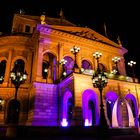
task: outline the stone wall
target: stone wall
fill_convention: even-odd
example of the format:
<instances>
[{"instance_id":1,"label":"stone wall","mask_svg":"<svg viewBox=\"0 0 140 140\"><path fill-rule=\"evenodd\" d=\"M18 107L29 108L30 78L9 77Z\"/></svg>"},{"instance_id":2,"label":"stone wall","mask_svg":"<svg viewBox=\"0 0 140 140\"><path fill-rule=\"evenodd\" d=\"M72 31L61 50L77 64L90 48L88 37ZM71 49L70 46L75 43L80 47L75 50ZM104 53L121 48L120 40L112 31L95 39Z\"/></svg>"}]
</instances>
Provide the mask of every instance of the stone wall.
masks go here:
<instances>
[{"instance_id":1,"label":"stone wall","mask_svg":"<svg viewBox=\"0 0 140 140\"><path fill-rule=\"evenodd\" d=\"M32 125L45 126L55 126L57 125L58 113L58 94L57 85L49 84L39 83L35 82L33 85L34 91L35 91L34 96L34 105L33 114L31 113L33 116L32 121Z\"/></svg>"}]
</instances>

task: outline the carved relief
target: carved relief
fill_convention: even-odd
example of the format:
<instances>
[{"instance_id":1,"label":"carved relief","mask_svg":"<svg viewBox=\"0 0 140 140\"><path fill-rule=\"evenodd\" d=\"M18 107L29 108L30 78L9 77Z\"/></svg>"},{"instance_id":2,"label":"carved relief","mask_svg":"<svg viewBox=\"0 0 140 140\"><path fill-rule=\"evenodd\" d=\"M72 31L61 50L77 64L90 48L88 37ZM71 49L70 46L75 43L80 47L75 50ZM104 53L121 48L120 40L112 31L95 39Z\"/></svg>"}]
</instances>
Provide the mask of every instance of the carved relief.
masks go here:
<instances>
[{"instance_id":1,"label":"carved relief","mask_svg":"<svg viewBox=\"0 0 140 140\"><path fill-rule=\"evenodd\" d=\"M75 32L71 31L70 33L78 36L83 37L87 39L95 40L97 41L101 41L103 40L99 40L94 34L89 31L85 31L77 32L78 31Z\"/></svg>"}]
</instances>

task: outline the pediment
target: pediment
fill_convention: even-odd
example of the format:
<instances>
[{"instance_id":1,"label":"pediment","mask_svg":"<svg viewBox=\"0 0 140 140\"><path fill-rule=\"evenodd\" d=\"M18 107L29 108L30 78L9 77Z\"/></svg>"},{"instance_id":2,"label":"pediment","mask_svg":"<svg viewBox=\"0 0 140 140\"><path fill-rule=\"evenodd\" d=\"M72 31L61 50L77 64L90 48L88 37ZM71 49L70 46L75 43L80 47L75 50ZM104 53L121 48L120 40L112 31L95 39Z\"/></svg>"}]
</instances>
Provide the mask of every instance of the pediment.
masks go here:
<instances>
[{"instance_id":1,"label":"pediment","mask_svg":"<svg viewBox=\"0 0 140 140\"><path fill-rule=\"evenodd\" d=\"M74 31L76 32L72 31L71 34L72 34L82 37L93 40L95 40L100 41L98 40L102 41L100 39L96 37L96 36L93 32L86 30L88 31L83 30L81 31Z\"/></svg>"},{"instance_id":2,"label":"pediment","mask_svg":"<svg viewBox=\"0 0 140 140\"><path fill-rule=\"evenodd\" d=\"M89 28L79 27L71 27L65 26L67 27L62 26L64 27L60 26L52 26L53 29L58 30L62 32L64 32L74 35L87 39L88 39L99 42L107 44L112 46L119 47L120 47L119 44L118 44L104 36L93 30Z\"/></svg>"}]
</instances>

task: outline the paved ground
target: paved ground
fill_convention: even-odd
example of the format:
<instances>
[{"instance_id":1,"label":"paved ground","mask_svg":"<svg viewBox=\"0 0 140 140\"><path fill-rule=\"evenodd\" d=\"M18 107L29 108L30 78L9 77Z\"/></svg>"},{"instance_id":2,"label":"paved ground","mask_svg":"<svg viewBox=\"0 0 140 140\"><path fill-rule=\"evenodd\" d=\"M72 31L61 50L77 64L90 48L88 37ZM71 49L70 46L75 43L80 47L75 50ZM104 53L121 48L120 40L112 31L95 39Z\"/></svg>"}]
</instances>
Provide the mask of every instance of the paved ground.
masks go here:
<instances>
[{"instance_id":1,"label":"paved ground","mask_svg":"<svg viewBox=\"0 0 140 140\"><path fill-rule=\"evenodd\" d=\"M20 137L16 138L12 138L0 137L0 140L29 140L27 139L32 140L140 140L140 135L126 135L124 136L115 136L104 138L87 137L89 136L85 137L82 137L78 136L80 137L75 136L77 137L71 136L57 137L22 137L22 138Z\"/></svg>"},{"instance_id":2,"label":"paved ground","mask_svg":"<svg viewBox=\"0 0 140 140\"><path fill-rule=\"evenodd\" d=\"M110 129L107 131L102 131L104 130L99 131L99 129L95 128L88 128L76 127L66 128L42 127L7 127L6 129L2 127L1 126L0 133L0 140L40 140L140 140L140 130L131 128L117 129ZM14 132L16 132L16 137L5 137L6 133L6 132L10 132L10 134ZM3 136L2 134L3 131ZM18 131L15 131L16 130ZM106 133L107 132L109 133Z\"/></svg>"}]
</instances>

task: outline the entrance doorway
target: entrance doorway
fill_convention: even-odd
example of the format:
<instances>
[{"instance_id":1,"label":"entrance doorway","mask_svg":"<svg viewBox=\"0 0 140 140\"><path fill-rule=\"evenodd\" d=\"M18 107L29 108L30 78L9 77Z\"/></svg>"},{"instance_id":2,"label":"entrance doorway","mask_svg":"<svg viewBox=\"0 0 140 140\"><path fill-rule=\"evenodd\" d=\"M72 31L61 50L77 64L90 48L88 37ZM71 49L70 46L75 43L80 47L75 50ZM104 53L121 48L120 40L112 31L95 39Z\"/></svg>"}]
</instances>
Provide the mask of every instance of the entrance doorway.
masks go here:
<instances>
[{"instance_id":1,"label":"entrance doorway","mask_svg":"<svg viewBox=\"0 0 140 140\"><path fill-rule=\"evenodd\" d=\"M19 119L20 105L19 101L18 101L14 99L13 99L9 102L8 107L7 116L6 123L11 124L18 124Z\"/></svg>"}]
</instances>

